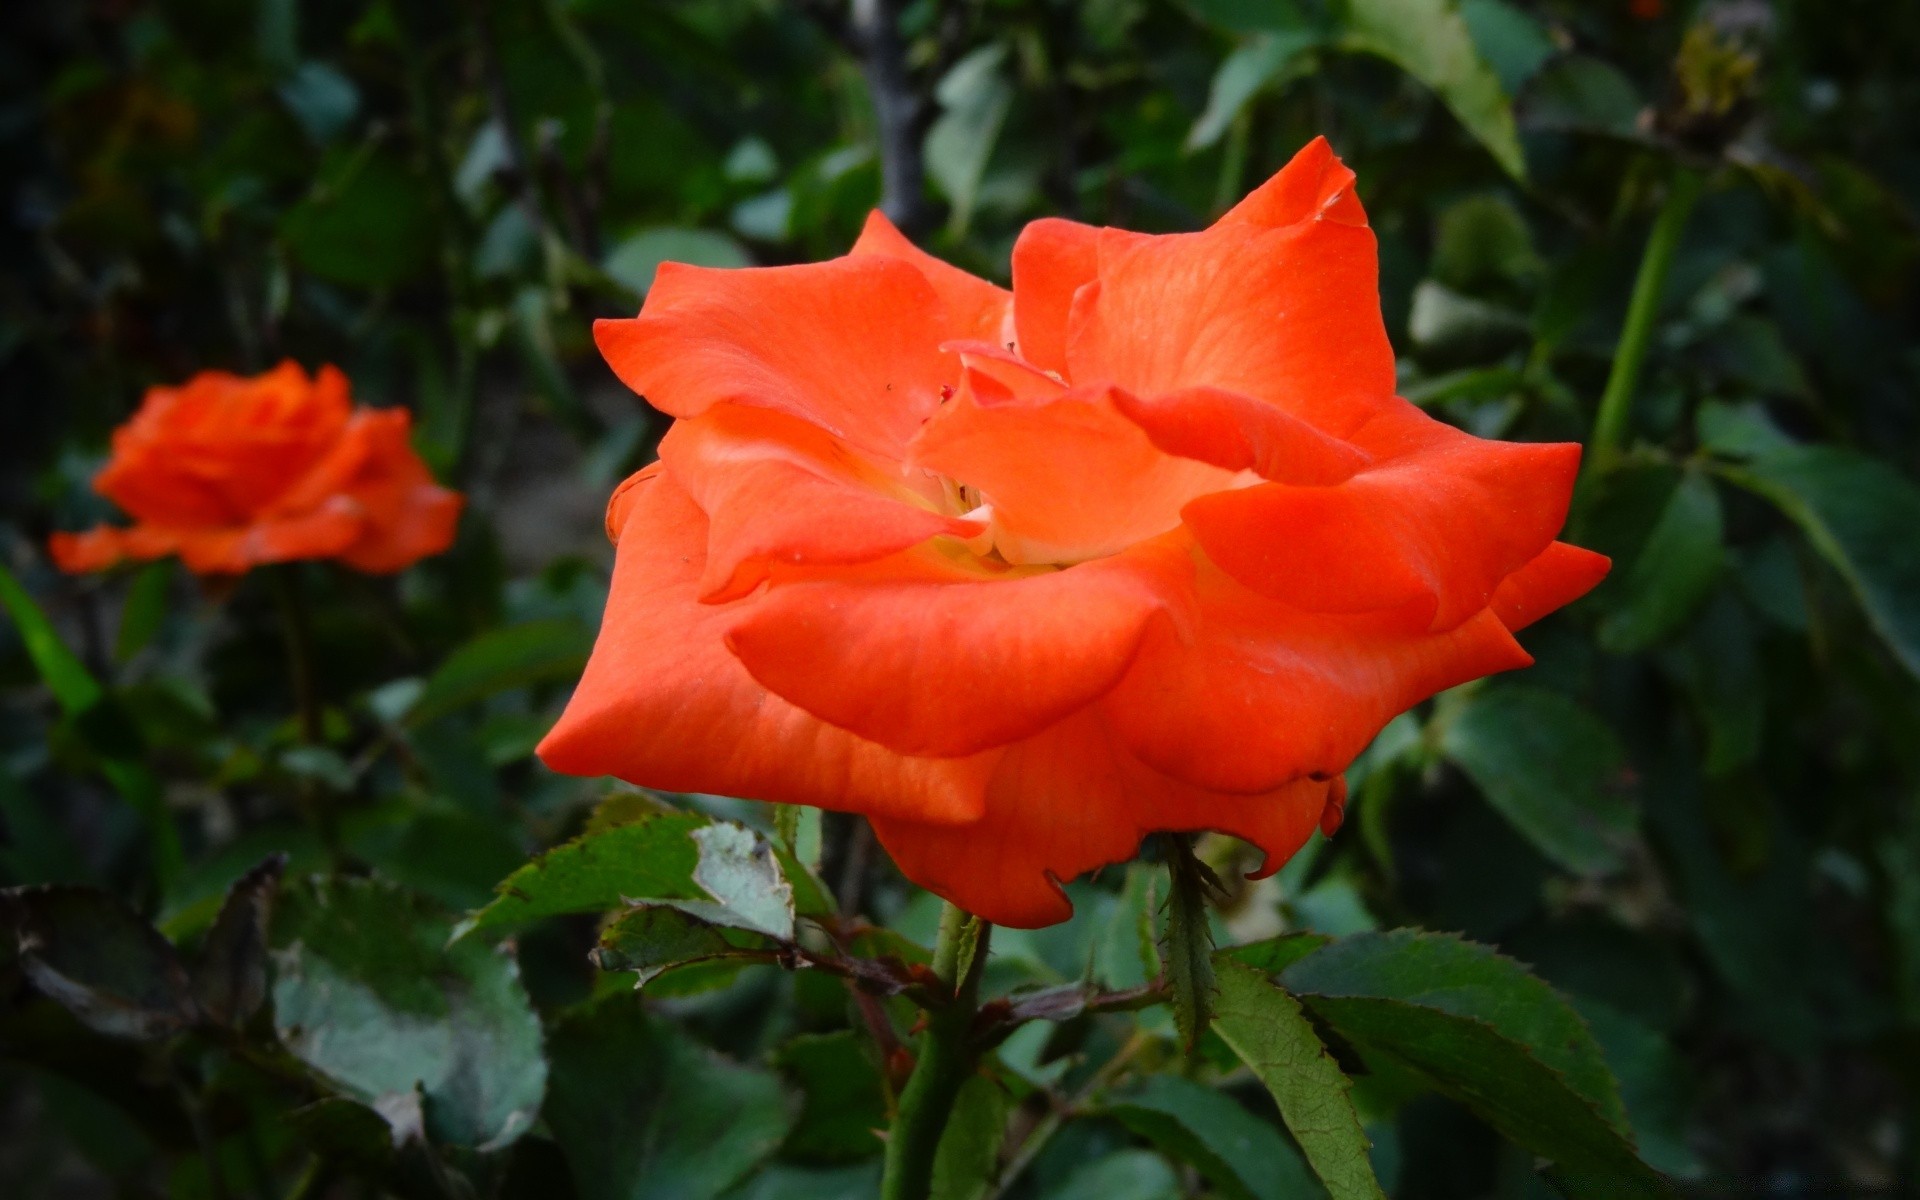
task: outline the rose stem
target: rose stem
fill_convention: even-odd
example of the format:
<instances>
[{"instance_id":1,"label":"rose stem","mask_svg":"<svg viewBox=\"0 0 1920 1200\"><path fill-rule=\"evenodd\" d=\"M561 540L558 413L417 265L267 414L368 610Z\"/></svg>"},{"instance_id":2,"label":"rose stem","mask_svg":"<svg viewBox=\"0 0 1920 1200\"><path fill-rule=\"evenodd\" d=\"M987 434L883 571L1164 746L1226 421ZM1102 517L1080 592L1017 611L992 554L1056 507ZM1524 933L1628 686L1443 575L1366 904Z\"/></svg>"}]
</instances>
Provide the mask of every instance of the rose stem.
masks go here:
<instances>
[{"instance_id":1,"label":"rose stem","mask_svg":"<svg viewBox=\"0 0 1920 1200\"><path fill-rule=\"evenodd\" d=\"M1632 406L1632 402L1672 262L1686 222L1703 186L1703 175L1682 166L1676 170L1661 209L1656 217L1638 272L1606 386L1601 399L1591 441L1589 471L1605 470L1619 454Z\"/></svg>"},{"instance_id":2,"label":"rose stem","mask_svg":"<svg viewBox=\"0 0 1920 1200\"><path fill-rule=\"evenodd\" d=\"M297 564L285 563L270 570L286 650L290 684L293 694L302 744L318 747L323 741L322 716L312 667L313 659L310 630ZM298 803L332 861L337 865L341 858L337 835L326 804L318 797L311 778L302 777L297 784Z\"/></svg>"},{"instance_id":3,"label":"rose stem","mask_svg":"<svg viewBox=\"0 0 1920 1200\"><path fill-rule=\"evenodd\" d=\"M930 1192L936 1152L959 1092L973 1070L979 1052L972 1035L980 979L988 952L991 925L951 904L945 904L931 968L938 979L953 991L951 1000L926 1013L914 1068L901 1092L887 1142L881 1200L926 1200Z\"/></svg>"}]
</instances>

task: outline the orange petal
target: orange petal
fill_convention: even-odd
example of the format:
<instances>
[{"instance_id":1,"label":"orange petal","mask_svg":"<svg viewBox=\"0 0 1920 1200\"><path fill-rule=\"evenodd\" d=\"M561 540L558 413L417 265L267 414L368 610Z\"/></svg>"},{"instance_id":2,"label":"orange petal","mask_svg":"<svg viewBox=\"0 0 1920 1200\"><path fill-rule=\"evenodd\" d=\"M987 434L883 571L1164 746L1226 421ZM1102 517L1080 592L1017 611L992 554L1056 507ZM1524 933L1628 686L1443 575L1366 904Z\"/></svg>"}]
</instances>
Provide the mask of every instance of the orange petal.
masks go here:
<instances>
[{"instance_id":1,"label":"orange petal","mask_svg":"<svg viewBox=\"0 0 1920 1200\"><path fill-rule=\"evenodd\" d=\"M1484 612L1443 633L1408 628L1391 614L1343 617L1296 612L1248 591L1204 564L1197 575L1198 609L1187 640L1161 628L1149 629L1128 676L1101 701L1101 709L1136 755L1159 770L1210 789L1257 793L1302 776L1337 776L1393 717L1446 687L1532 662L1493 612Z\"/></svg>"},{"instance_id":2,"label":"orange petal","mask_svg":"<svg viewBox=\"0 0 1920 1200\"><path fill-rule=\"evenodd\" d=\"M607 611L588 666L563 715L537 751L552 770L581 775L614 775L640 785L676 791L700 791L936 822L974 819L982 810L984 789L995 755L956 759L908 758L822 722L759 685L722 643L726 631L740 616L736 606L701 604L696 593L704 565L708 520L670 471L646 472L623 493L625 514Z\"/></svg>"},{"instance_id":3,"label":"orange petal","mask_svg":"<svg viewBox=\"0 0 1920 1200\"><path fill-rule=\"evenodd\" d=\"M900 260L914 267L934 289L944 305L944 319L940 322L941 340L969 337L1004 346L1012 341L1012 293L922 251L906 238L881 211L873 210L861 234L848 254L852 257L875 255Z\"/></svg>"},{"instance_id":4,"label":"orange petal","mask_svg":"<svg viewBox=\"0 0 1920 1200\"><path fill-rule=\"evenodd\" d=\"M956 373L957 364L939 352L946 306L918 267L886 255L866 254L809 265L725 270L663 264L639 318L595 322L595 340L621 380L661 410L677 417L693 417L716 404L729 402L774 409L808 420L870 453L896 461L907 441L940 403L940 390Z\"/></svg>"},{"instance_id":5,"label":"orange petal","mask_svg":"<svg viewBox=\"0 0 1920 1200\"><path fill-rule=\"evenodd\" d=\"M1369 456L1346 442L1335 439L1267 402L1213 388L1200 387L1147 398L1116 390L1111 396L1117 410L1142 428L1156 447L1169 454L1201 461L1234 472L1251 470L1272 481L1309 486L1325 486L1343 482L1369 462Z\"/></svg>"},{"instance_id":6,"label":"orange petal","mask_svg":"<svg viewBox=\"0 0 1920 1200\"><path fill-rule=\"evenodd\" d=\"M1402 400L1355 435L1354 442L1375 464L1339 486L1315 488L1276 483L1201 497L1185 507L1183 518L1211 559L1243 584L1290 605L1311 612L1352 613L1401 609L1436 629L1450 628L1485 608L1500 582L1544 550L1564 523L1580 452L1577 444L1511 444L1479 439L1434 420Z\"/></svg>"},{"instance_id":7,"label":"orange petal","mask_svg":"<svg viewBox=\"0 0 1920 1200\"><path fill-rule=\"evenodd\" d=\"M1019 355L1042 369L1063 375L1067 370L1068 321L1078 291L1098 278L1103 249L1109 255L1149 237L1121 230L1091 226L1059 218L1045 218L1028 223L1016 240L1011 263L1014 282L1014 313Z\"/></svg>"},{"instance_id":8,"label":"orange petal","mask_svg":"<svg viewBox=\"0 0 1920 1200\"><path fill-rule=\"evenodd\" d=\"M1566 543L1555 541L1533 560L1505 579L1494 592L1490 606L1502 622L1516 632L1537 620L1585 595L1602 580L1612 565L1610 559L1603 555Z\"/></svg>"},{"instance_id":9,"label":"orange petal","mask_svg":"<svg viewBox=\"0 0 1920 1200\"><path fill-rule=\"evenodd\" d=\"M1217 224L1244 224L1264 228L1279 228L1314 219L1364 227L1368 221L1354 188L1355 174L1336 156L1325 137L1317 137L1307 144L1276 174L1223 215Z\"/></svg>"},{"instance_id":10,"label":"orange petal","mask_svg":"<svg viewBox=\"0 0 1920 1200\"><path fill-rule=\"evenodd\" d=\"M984 524L937 513L905 486L897 468L890 474L855 454L817 427L781 413L731 404L714 406L699 417L676 422L661 443L660 454L710 519L707 563L701 583L701 598L710 602L736 599L756 589L781 564L847 564L873 561L945 533L966 539L984 531Z\"/></svg>"},{"instance_id":11,"label":"orange petal","mask_svg":"<svg viewBox=\"0 0 1920 1200\"><path fill-rule=\"evenodd\" d=\"M942 826L877 816L872 823L883 845L908 879L997 924L1030 929L1066 920L1073 910L1059 884L1093 869L1133 857L1142 838L1149 832L1215 830L1250 840L1267 852L1267 869L1275 869L1303 845L1323 818L1334 784L1303 779L1262 795L1228 795L1209 792L1157 773L1134 758L1097 718L1083 713L1007 750L987 790L985 813L975 822Z\"/></svg>"},{"instance_id":12,"label":"orange petal","mask_svg":"<svg viewBox=\"0 0 1920 1200\"><path fill-rule=\"evenodd\" d=\"M1193 387L1213 387L1265 400L1335 436L1346 436L1393 399L1395 374L1378 300L1376 246L1370 229L1329 220L1308 220L1274 230L1243 222L1223 223L1201 233L1143 238L1102 258L1098 281L1078 289L1068 323L1066 376L1079 384L1108 381L1138 395L1156 395Z\"/></svg>"},{"instance_id":13,"label":"orange petal","mask_svg":"<svg viewBox=\"0 0 1920 1200\"><path fill-rule=\"evenodd\" d=\"M1192 561L1183 553L1148 544L1124 554L1061 570L994 578L947 570L941 579L795 582L774 587L728 632L727 643L759 683L829 723L906 754L960 757L1033 734L1096 699L1123 676L1151 618L1181 608Z\"/></svg>"},{"instance_id":14,"label":"orange petal","mask_svg":"<svg viewBox=\"0 0 1920 1200\"><path fill-rule=\"evenodd\" d=\"M179 536L174 532L147 526L119 527L103 525L80 533L56 532L49 537L48 550L56 566L66 573L82 573L106 569L124 561L145 561L170 555L178 551Z\"/></svg>"},{"instance_id":15,"label":"orange petal","mask_svg":"<svg viewBox=\"0 0 1920 1200\"><path fill-rule=\"evenodd\" d=\"M443 552L453 540L463 500L459 494L438 486L410 442L411 415L403 408L357 410L331 452L274 506L275 513L291 515L343 505L362 519L355 539L334 553L346 565L367 573L389 573L400 570L425 557Z\"/></svg>"},{"instance_id":16,"label":"orange petal","mask_svg":"<svg viewBox=\"0 0 1920 1200\"><path fill-rule=\"evenodd\" d=\"M1193 497L1233 485L1236 474L1202 462L1169 456L1156 448L1138 425L1119 413L1107 388L1067 389L1036 370L969 351L962 354L967 366L960 392L926 425L910 446L910 462L977 488L991 510L994 546L1013 563L1078 562L1112 554L1178 526L1182 506Z\"/></svg>"}]
</instances>

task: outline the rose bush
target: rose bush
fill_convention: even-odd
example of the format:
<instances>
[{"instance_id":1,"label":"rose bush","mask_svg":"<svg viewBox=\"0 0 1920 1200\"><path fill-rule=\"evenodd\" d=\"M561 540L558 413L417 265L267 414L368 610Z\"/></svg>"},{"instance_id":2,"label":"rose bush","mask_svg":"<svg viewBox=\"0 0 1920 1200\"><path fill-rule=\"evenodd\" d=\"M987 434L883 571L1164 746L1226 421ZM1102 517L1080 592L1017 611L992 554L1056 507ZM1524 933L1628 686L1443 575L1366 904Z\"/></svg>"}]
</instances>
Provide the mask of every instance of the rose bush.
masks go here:
<instances>
[{"instance_id":1,"label":"rose bush","mask_svg":"<svg viewBox=\"0 0 1920 1200\"><path fill-rule=\"evenodd\" d=\"M602 632L574 698L539 752L555 770L864 813L907 877L995 923L1038 927L1070 915L1059 882L1130 855L1148 831L1222 830L1259 845L1269 872L1341 815L1344 769L1389 719L1441 689L1530 662L1513 631L1592 588L1607 560L1554 539L1567 513L1579 447L1483 441L1433 419L1396 395L1394 363L1379 311L1375 241L1346 168L1319 139L1205 232L1155 237L1056 220L1035 221L1015 245L1011 293L922 254L876 213L849 256L819 264L739 271L663 266L639 317L598 323L597 342L621 380L676 419L654 464L621 485L607 515L618 558Z\"/></svg>"},{"instance_id":2,"label":"rose bush","mask_svg":"<svg viewBox=\"0 0 1920 1200\"><path fill-rule=\"evenodd\" d=\"M365 573L393 573L450 545L462 500L458 494L437 485L409 442L410 415L405 409L354 409L345 375L328 365L310 377L297 363L288 362L251 379L220 371L204 371L178 387L153 387L132 419L114 433L111 459L95 479L95 489L135 518L131 527L102 526L80 534L54 534L49 549L62 570L93 571L121 562L179 555L189 568L201 574L239 574L262 564L304 559L334 559Z\"/></svg>"}]
</instances>

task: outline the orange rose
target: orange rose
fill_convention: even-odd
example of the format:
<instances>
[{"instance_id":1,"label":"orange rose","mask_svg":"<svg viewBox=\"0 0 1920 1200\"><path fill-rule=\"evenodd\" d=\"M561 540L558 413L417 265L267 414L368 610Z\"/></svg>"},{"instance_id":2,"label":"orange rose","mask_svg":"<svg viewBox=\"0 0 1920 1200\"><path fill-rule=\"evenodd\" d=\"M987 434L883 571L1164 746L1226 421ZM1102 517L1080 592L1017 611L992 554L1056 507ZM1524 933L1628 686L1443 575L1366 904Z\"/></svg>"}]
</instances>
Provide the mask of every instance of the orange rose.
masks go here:
<instances>
[{"instance_id":1,"label":"orange rose","mask_svg":"<svg viewBox=\"0 0 1920 1200\"><path fill-rule=\"evenodd\" d=\"M1390 718L1443 688L1531 662L1511 631L1589 590L1608 566L1601 556L1554 541L1568 507L1579 447L1485 442L1432 419L1395 394L1395 371L1377 300L1375 243L1345 167L1318 140L1206 232L1156 237L1050 219L1031 224L1014 247L1012 294L918 252L877 213L848 257L820 264L740 271L663 266L639 318L598 323L597 343L621 379L676 419L654 463L621 486L608 512L618 558L603 629L577 692L539 753L554 770L865 813L907 877L993 922L1033 928L1071 914L1058 882L1132 855L1148 831L1222 830L1260 845L1270 871L1341 815L1344 768Z\"/></svg>"},{"instance_id":2,"label":"orange rose","mask_svg":"<svg viewBox=\"0 0 1920 1200\"><path fill-rule=\"evenodd\" d=\"M260 376L245 378L218 371L201 372L181 387L149 389L137 414L114 433L112 456L93 486L135 518L135 524L53 536L49 548L58 566L69 572L97 570L126 559L145 560L178 553L190 569L203 574L237 574L264 563L331 557L363 572L393 573L450 545L462 498L437 485L409 443L409 412L352 408L345 375L328 365L311 378L290 360Z\"/></svg>"}]
</instances>

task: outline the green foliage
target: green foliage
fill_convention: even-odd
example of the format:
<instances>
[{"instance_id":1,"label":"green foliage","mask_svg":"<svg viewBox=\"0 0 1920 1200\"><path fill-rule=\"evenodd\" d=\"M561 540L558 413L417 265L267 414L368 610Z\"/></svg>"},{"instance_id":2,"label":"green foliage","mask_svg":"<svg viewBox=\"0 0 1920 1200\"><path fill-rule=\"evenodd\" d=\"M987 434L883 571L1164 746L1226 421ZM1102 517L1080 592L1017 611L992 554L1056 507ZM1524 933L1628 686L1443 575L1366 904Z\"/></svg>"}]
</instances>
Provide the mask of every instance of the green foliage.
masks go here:
<instances>
[{"instance_id":1,"label":"green foliage","mask_svg":"<svg viewBox=\"0 0 1920 1200\"><path fill-rule=\"evenodd\" d=\"M1368 1160L1369 1145L1348 1095L1350 1083L1327 1053L1295 1000L1253 968L1230 963L1221 968L1217 1027L1223 1040L1261 1080L1277 1102L1282 1119L1332 1199L1385 1197Z\"/></svg>"},{"instance_id":2,"label":"green foliage","mask_svg":"<svg viewBox=\"0 0 1920 1200\"><path fill-rule=\"evenodd\" d=\"M540 1029L511 956L471 938L448 945L452 921L432 906L388 884L341 879L292 888L275 916L274 1016L282 1042L293 1055L389 1120L396 1141L423 1135L458 1146L501 1147L527 1132L538 1115L548 1076Z\"/></svg>"}]
</instances>

